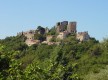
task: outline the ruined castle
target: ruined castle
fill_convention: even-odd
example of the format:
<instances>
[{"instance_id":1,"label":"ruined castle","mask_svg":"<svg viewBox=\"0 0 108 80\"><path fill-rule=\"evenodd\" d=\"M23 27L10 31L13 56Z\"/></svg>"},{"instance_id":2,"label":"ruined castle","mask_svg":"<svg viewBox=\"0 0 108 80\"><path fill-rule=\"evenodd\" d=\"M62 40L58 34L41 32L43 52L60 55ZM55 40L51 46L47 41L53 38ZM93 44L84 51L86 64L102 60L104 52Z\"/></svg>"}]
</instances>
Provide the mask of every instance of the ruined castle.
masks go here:
<instances>
[{"instance_id":1,"label":"ruined castle","mask_svg":"<svg viewBox=\"0 0 108 80\"><path fill-rule=\"evenodd\" d=\"M61 42L51 42L51 39L54 38L62 40L66 38L69 34L75 34L76 35L76 39L80 41L80 42L89 40L90 38L90 37L87 31L83 32L78 32L77 34L77 22L72 22L65 21L61 22L57 22L55 26L55 28L57 36L53 35L48 35L46 36L46 40L43 41L37 40L34 39L34 35L37 34L42 34L43 35L49 33L50 30L47 28L43 29L45 28L41 28L36 30L30 30L25 32L21 32L16 35L23 35L28 38L26 40L25 43L29 46L30 46L34 44L44 43L50 45L54 44L58 44Z\"/></svg>"}]
</instances>

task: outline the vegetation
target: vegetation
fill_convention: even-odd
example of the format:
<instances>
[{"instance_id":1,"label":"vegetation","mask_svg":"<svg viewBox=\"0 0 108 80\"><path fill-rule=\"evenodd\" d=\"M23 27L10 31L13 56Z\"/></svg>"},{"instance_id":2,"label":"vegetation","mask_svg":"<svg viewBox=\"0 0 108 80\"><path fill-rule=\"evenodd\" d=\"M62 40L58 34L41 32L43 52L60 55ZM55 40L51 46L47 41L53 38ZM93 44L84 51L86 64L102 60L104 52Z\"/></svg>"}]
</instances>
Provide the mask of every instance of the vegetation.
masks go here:
<instances>
[{"instance_id":1,"label":"vegetation","mask_svg":"<svg viewBox=\"0 0 108 80\"><path fill-rule=\"evenodd\" d=\"M56 35L56 30L55 26L51 28L49 32L49 33L46 34L48 35Z\"/></svg>"},{"instance_id":2,"label":"vegetation","mask_svg":"<svg viewBox=\"0 0 108 80\"><path fill-rule=\"evenodd\" d=\"M62 40L60 45L49 45L43 44L37 45L33 45L29 47L24 43L26 37L22 36L8 37L3 40L0 40L0 80L107 80L108 78L108 39L104 39L103 42L100 43L92 37L90 40L80 43L76 40L74 35L69 35L66 39Z\"/></svg>"}]
</instances>

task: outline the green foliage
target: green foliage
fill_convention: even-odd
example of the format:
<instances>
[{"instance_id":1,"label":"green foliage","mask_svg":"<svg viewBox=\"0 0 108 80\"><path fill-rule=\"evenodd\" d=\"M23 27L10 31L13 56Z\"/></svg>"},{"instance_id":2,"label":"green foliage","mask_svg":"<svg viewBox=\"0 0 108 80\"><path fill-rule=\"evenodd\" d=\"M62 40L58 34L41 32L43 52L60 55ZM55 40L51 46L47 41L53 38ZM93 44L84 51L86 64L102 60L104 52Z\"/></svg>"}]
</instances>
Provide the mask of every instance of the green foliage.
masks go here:
<instances>
[{"instance_id":1,"label":"green foliage","mask_svg":"<svg viewBox=\"0 0 108 80\"><path fill-rule=\"evenodd\" d=\"M62 40L60 45L47 45L43 44L37 45L33 45L29 47L24 43L26 37L22 36L10 37L5 38L7 39L1 40L0 41L0 79L3 80L100 80L107 80L108 76L107 75L108 55L108 40L106 39L102 42L100 43L93 38L85 42L80 43L75 39L75 35L74 34L70 34L66 39ZM39 35L37 36L42 36L44 37L46 35Z\"/></svg>"},{"instance_id":2,"label":"green foliage","mask_svg":"<svg viewBox=\"0 0 108 80\"><path fill-rule=\"evenodd\" d=\"M39 26L36 28L39 30L43 29L43 27Z\"/></svg>"},{"instance_id":3,"label":"green foliage","mask_svg":"<svg viewBox=\"0 0 108 80\"><path fill-rule=\"evenodd\" d=\"M47 35L56 35L56 30L55 26L53 27L52 27Z\"/></svg>"},{"instance_id":4,"label":"green foliage","mask_svg":"<svg viewBox=\"0 0 108 80\"><path fill-rule=\"evenodd\" d=\"M90 49L89 53L90 51L91 55L95 55L96 56L101 55L102 51L102 50L99 45L95 45Z\"/></svg>"},{"instance_id":5,"label":"green foliage","mask_svg":"<svg viewBox=\"0 0 108 80\"><path fill-rule=\"evenodd\" d=\"M36 31L36 35L37 33L41 34L44 34L45 32L45 28L44 28L40 26L38 26Z\"/></svg>"},{"instance_id":6,"label":"green foliage","mask_svg":"<svg viewBox=\"0 0 108 80\"><path fill-rule=\"evenodd\" d=\"M52 37L54 38L51 38L50 42L56 42L56 37Z\"/></svg>"},{"instance_id":7,"label":"green foliage","mask_svg":"<svg viewBox=\"0 0 108 80\"><path fill-rule=\"evenodd\" d=\"M35 34L34 37L34 39L44 41L46 39L45 35L41 34Z\"/></svg>"}]
</instances>

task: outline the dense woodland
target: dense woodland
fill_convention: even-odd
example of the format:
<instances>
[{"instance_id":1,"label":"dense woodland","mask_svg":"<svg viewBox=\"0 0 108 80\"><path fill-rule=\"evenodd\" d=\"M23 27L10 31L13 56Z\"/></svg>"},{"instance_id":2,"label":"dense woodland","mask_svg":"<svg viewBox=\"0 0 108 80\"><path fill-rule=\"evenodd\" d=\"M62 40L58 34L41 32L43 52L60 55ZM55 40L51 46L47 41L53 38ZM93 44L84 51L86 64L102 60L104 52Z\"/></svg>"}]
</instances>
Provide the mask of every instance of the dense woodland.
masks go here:
<instances>
[{"instance_id":1,"label":"dense woodland","mask_svg":"<svg viewBox=\"0 0 108 80\"><path fill-rule=\"evenodd\" d=\"M94 39L96 38L92 38L89 40L81 43L80 44L78 40L76 40L74 34L72 35L71 33L66 39L62 40L60 45L53 45L41 44L37 45L35 44L29 47L23 42L27 39L23 35L21 36L6 37L5 39L1 40L0 41L0 80L108 80L108 39L103 39L102 43ZM50 34L54 34L54 32L50 32Z\"/></svg>"}]
</instances>

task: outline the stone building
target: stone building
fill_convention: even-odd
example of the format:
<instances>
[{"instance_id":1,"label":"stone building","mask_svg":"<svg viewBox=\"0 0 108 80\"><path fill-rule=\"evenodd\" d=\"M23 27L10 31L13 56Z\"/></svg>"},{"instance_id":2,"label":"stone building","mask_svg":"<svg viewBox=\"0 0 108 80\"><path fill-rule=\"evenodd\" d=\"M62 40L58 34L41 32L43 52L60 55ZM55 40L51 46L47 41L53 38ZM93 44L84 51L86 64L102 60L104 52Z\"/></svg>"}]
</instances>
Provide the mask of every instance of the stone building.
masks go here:
<instances>
[{"instance_id":1,"label":"stone building","mask_svg":"<svg viewBox=\"0 0 108 80\"><path fill-rule=\"evenodd\" d=\"M65 31L67 29L68 21L65 21L61 22L61 24L62 28L63 26L63 31Z\"/></svg>"},{"instance_id":2,"label":"stone building","mask_svg":"<svg viewBox=\"0 0 108 80\"><path fill-rule=\"evenodd\" d=\"M57 33L65 31L68 24L68 21L64 21L62 22L58 22L56 25L56 31Z\"/></svg>"},{"instance_id":3,"label":"stone building","mask_svg":"<svg viewBox=\"0 0 108 80\"><path fill-rule=\"evenodd\" d=\"M25 42L28 46L32 46L31 45L40 43L40 41L38 40L34 40L34 38L35 30L28 30L30 31L22 32L21 32L16 35L20 35L18 36L23 35L27 38Z\"/></svg>"},{"instance_id":4,"label":"stone building","mask_svg":"<svg viewBox=\"0 0 108 80\"><path fill-rule=\"evenodd\" d=\"M56 25L56 32L58 33L63 31L63 27L62 27L60 22L59 21Z\"/></svg>"},{"instance_id":5,"label":"stone building","mask_svg":"<svg viewBox=\"0 0 108 80\"><path fill-rule=\"evenodd\" d=\"M69 31L63 31L62 33L61 31L57 37L57 39L62 39L66 38L69 33L67 32Z\"/></svg>"},{"instance_id":6,"label":"stone building","mask_svg":"<svg viewBox=\"0 0 108 80\"><path fill-rule=\"evenodd\" d=\"M77 32L76 27L77 23L75 22L69 22L69 24L67 26L67 31L70 33L76 33Z\"/></svg>"},{"instance_id":7,"label":"stone building","mask_svg":"<svg viewBox=\"0 0 108 80\"><path fill-rule=\"evenodd\" d=\"M89 34L87 33L89 32L78 32L76 36L76 39L82 42L83 41L89 40L90 38Z\"/></svg>"},{"instance_id":8,"label":"stone building","mask_svg":"<svg viewBox=\"0 0 108 80\"><path fill-rule=\"evenodd\" d=\"M27 37L27 39L31 40L35 39L34 38L35 31L33 30L29 30L31 31L23 32L23 35Z\"/></svg>"},{"instance_id":9,"label":"stone building","mask_svg":"<svg viewBox=\"0 0 108 80\"><path fill-rule=\"evenodd\" d=\"M27 37L26 41L24 42L29 46L30 46L37 43L38 42L34 40L34 38L35 30L31 30L29 31L23 32L23 35Z\"/></svg>"},{"instance_id":10,"label":"stone building","mask_svg":"<svg viewBox=\"0 0 108 80\"><path fill-rule=\"evenodd\" d=\"M29 46L30 46L34 44L39 44L40 42L40 40L38 40L28 39L24 42Z\"/></svg>"}]
</instances>

